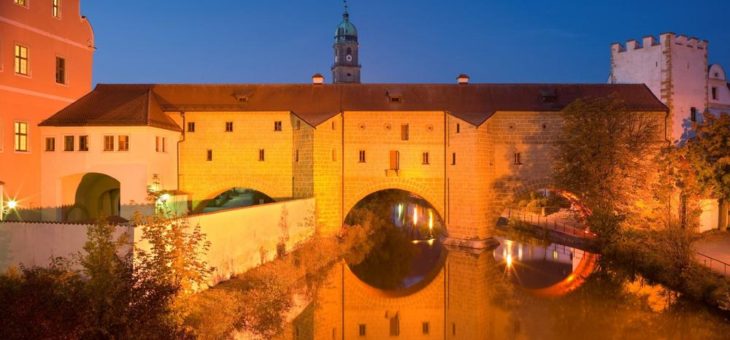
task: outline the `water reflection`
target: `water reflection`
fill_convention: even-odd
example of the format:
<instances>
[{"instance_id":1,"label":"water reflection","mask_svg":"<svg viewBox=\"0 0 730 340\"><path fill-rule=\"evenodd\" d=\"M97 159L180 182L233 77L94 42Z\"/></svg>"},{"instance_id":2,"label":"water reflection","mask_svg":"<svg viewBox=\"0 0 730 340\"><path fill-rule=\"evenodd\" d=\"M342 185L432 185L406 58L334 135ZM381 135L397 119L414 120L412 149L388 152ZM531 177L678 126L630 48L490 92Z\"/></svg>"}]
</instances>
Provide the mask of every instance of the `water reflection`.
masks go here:
<instances>
[{"instance_id":1,"label":"water reflection","mask_svg":"<svg viewBox=\"0 0 730 340\"><path fill-rule=\"evenodd\" d=\"M433 278L443 264L444 255L443 246L436 240L442 230L442 222L432 206L421 198L401 190L386 190L369 195L358 204L347 217L347 223L351 225L365 225L373 230L370 250L359 263L350 263L350 270L362 281L373 287L393 293L406 293L410 289Z\"/></svg>"},{"instance_id":2,"label":"water reflection","mask_svg":"<svg viewBox=\"0 0 730 340\"><path fill-rule=\"evenodd\" d=\"M312 305L289 325L282 339L381 339L390 338L413 339L506 339L624 338L647 339L661 338L702 339L723 338L730 330L728 322L713 311L677 298L676 294L663 288L597 265L595 255L558 244L542 243L537 240L514 241L502 238L502 245L496 249L478 253L450 248L443 248L441 264L427 283L414 286L408 295L396 295L375 287L355 274L345 262L334 266L318 289ZM567 282L577 282L581 282L567 291L549 297L534 293Z\"/></svg>"},{"instance_id":3,"label":"water reflection","mask_svg":"<svg viewBox=\"0 0 730 340\"><path fill-rule=\"evenodd\" d=\"M583 250L555 243L544 244L510 240L502 237L496 237L500 244L492 253L496 261L503 264L506 275L515 283L534 294L545 296L558 296L566 294L580 286L585 280L596 269L597 255Z\"/></svg>"}]
</instances>

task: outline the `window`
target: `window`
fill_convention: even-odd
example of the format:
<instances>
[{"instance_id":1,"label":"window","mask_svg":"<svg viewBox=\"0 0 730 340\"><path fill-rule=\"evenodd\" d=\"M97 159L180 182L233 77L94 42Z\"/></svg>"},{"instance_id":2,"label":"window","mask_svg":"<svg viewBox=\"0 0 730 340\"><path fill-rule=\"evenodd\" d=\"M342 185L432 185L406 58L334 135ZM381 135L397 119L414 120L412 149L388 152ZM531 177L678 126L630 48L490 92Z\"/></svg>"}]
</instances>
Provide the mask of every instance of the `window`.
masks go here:
<instances>
[{"instance_id":1,"label":"window","mask_svg":"<svg viewBox=\"0 0 730 340\"><path fill-rule=\"evenodd\" d=\"M299 151L298 148L295 152L295 162L299 162Z\"/></svg>"},{"instance_id":2,"label":"window","mask_svg":"<svg viewBox=\"0 0 730 340\"><path fill-rule=\"evenodd\" d=\"M128 151L129 149L129 136L119 136L118 139L118 151Z\"/></svg>"},{"instance_id":3,"label":"window","mask_svg":"<svg viewBox=\"0 0 730 340\"><path fill-rule=\"evenodd\" d=\"M16 74L24 75L28 75L29 63L28 48L17 44L16 43L14 51L14 69Z\"/></svg>"},{"instance_id":4,"label":"window","mask_svg":"<svg viewBox=\"0 0 730 340\"><path fill-rule=\"evenodd\" d=\"M259 161L265 161L265 150L263 149L259 149Z\"/></svg>"},{"instance_id":5,"label":"window","mask_svg":"<svg viewBox=\"0 0 730 340\"><path fill-rule=\"evenodd\" d=\"M52 13L53 17L58 18L60 18L60 1L62 0L52 0Z\"/></svg>"},{"instance_id":6,"label":"window","mask_svg":"<svg viewBox=\"0 0 730 340\"><path fill-rule=\"evenodd\" d=\"M427 152L423 152L422 157L422 163L423 165L427 165L430 164L429 159L429 153Z\"/></svg>"},{"instance_id":7,"label":"window","mask_svg":"<svg viewBox=\"0 0 730 340\"><path fill-rule=\"evenodd\" d=\"M366 336L366 325L364 324L359 324L358 330L359 334L359 336Z\"/></svg>"},{"instance_id":8,"label":"window","mask_svg":"<svg viewBox=\"0 0 730 340\"><path fill-rule=\"evenodd\" d=\"M114 151L114 136L104 136L104 151Z\"/></svg>"},{"instance_id":9,"label":"window","mask_svg":"<svg viewBox=\"0 0 730 340\"><path fill-rule=\"evenodd\" d=\"M282 131L282 122L280 121L275 121L274 124L274 130L277 131Z\"/></svg>"},{"instance_id":10,"label":"window","mask_svg":"<svg viewBox=\"0 0 730 340\"><path fill-rule=\"evenodd\" d=\"M359 153L359 163L365 163L366 161L366 155L365 150L360 150Z\"/></svg>"},{"instance_id":11,"label":"window","mask_svg":"<svg viewBox=\"0 0 730 340\"><path fill-rule=\"evenodd\" d=\"M14 3L21 6L27 7L27 0L14 0Z\"/></svg>"},{"instance_id":12,"label":"window","mask_svg":"<svg viewBox=\"0 0 730 340\"><path fill-rule=\"evenodd\" d=\"M390 170L399 170L399 152L397 151L394 150L390 151Z\"/></svg>"},{"instance_id":13,"label":"window","mask_svg":"<svg viewBox=\"0 0 730 340\"><path fill-rule=\"evenodd\" d=\"M45 140L45 151L50 152L56 151L55 150L55 138L51 137L47 137Z\"/></svg>"},{"instance_id":14,"label":"window","mask_svg":"<svg viewBox=\"0 0 730 340\"><path fill-rule=\"evenodd\" d=\"M207 161L212 161L213 159L213 151L210 149L208 149L207 152Z\"/></svg>"},{"instance_id":15,"label":"window","mask_svg":"<svg viewBox=\"0 0 730 340\"><path fill-rule=\"evenodd\" d=\"M64 139L64 151L74 151L75 145L75 137L73 136L65 136Z\"/></svg>"},{"instance_id":16,"label":"window","mask_svg":"<svg viewBox=\"0 0 730 340\"><path fill-rule=\"evenodd\" d=\"M460 125L458 122L456 125L456 133L460 133Z\"/></svg>"},{"instance_id":17,"label":"window","mask_svg":"<svg viewBox=\"0 0 730 340\"><path fill-rule=\"evenodd\" d=\"M88 151L88 136L79 136L79 151Z\"/></svg>"},{"instance_id":18,"label":"window","mask_svg":"<svg viewBox=\"0 0 730 340\"><path fill-rule=\"evenodd\" d=\"M296 120L295 126L296 130L300 130L301 126L301 122L300 120Z\"/></svg>"},{"instance_id":19,"label":"window","mask_svg":"<svg viewBox=\"0 0 730 340\"><path fill-rule=\"evenodd\" d=\"M718 99L717 92L717 87L712 87L711 90L711 95L713 100L717 100Z\"/></svg>"},{"instance_id":20,"label":"window","mask_svg":"<svg viewBox=\"0 0 730 340\"><path fill-rule=\"evenodd\" d=\"M25 122L14 122L14 150L20 152L28 152L28 124Z\"/></svg>"},{"instance_id":21,"label":"window","mask_svg":"<svg viewBox=\"0 0 730 340\"><path fill-rule=\"evenodd\" d=\"M332 121L331 124L331 129L334 130L336 129L335 121Z\"/></svg>"},{"instance_id":22,"label":"window","mask_svg":"<svg viewBox=\"0 0 730 340\"><path fill-rule=\"evenodd\" d=\"M391 318L390 319L390 336L399 336L400 332L399 314L397 313Z\"/></svg>"},{"instance_id":23,"label":"window","mask_svg":"<svg viewBox=\"0 0 730 340\"><path fill-rule=\"evenodd\" d=\"M425 336L426 335L430 333L430 326L429 322L423 322L422 325L422 332Z\"/></svg>"},{"instance_id":24,"label":"window","mask_svg":"<svg viewBox=\"0 0 730 340\"><path fill-rule=\"evenodd\" d=\"M456 153L454 153L456 152L452 153L452 160L451 165L456 165Z\"/></svg>"},{"instance_id":25,"label":"window","mask_svg":"<svg viewBox=\"0 0 730 340\"><path fill-rule=\"evenodd\" d=\"M187 131L190 132L195 132L195 122L188 122L187 125Z\"/></svg>"},{"instance_id":26,"label":"window","mask_svg":"<svg viewBox=\"0 0 730 340\"><path fill-rule=\"evenodd\" d=\"M226 132L232 132L233 130L233 122L226 122L225 129Z\"/></svg>"},{"instance_id":27,"label":"window","mask_svg":"<svg viewBox=\"0 0 730 340\"><path fill-rule=\"evenodd\" d=\"M332 161L337 161L337 151L336 149L332 149Z\"/></svg>"},{"instance_id":28,"label":"window","mask_svg":"<svg viewBox=\"0 0 730 340\"><path fill-rule=\"evenodd\" d=\"M409 140L409 126L408 124L405 124L401 125L401 138L404 142L405 141Z\"/></svg>"},{"instance_id":29,"label":"window","mask_svg":"<svg viewBox=\"0 0 730 340\"><path fill-rule=\"evenodd\" d=\"M455 323L452 323L452 335L454 335L455 337L456 333L456 327Z\"/></svg>"},{"instance_id":30,"label":"window","mask_svg":"<svg viewBox=\"0 0 730 340\"><path fill-rule=\"evenodd\" d=\"M56 57L56 71L55 76L57 85L58 84L66 84L66 68L65 59L60 57Z\"/></svg>"},{"instance_id":31,"label":"window","mask_svg":"<svg viewBox=\"0 0 730 340\"><path fill-rule=\"evenodd\" d=\"M161 149L163 153L166 152L166 139L167 138L163 137L161 139L162 144L161 142Z\"/></svg>"},{"instance_id":32,"label":"window","mask_svg":"<svg viewBox=\"0 0 730 340\"><path fill-rule=\"evenodd\" d=\"M513 158L514 156L514 165L522 165L521 158L521 153L514 153Z\"/></svg>"},{"instance_id":33,"label":"window","mask_svg":"<svg viewBox=\"0 0 730 340\"><path fill-rule=\"evenodd\" d=\"M691 108L690 116L690 120L693 122L697 122L697 109L694 107Z\"/></svg>"}]
</instances>

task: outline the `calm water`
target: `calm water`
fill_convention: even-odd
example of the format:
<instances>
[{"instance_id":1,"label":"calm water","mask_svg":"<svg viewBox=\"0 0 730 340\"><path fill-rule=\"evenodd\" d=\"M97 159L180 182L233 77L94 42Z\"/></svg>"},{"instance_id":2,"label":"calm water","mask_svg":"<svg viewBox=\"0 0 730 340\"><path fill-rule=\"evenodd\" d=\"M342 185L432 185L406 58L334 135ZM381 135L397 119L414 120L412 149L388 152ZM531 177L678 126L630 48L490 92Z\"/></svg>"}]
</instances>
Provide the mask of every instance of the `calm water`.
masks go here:
<instances>
[{"instance_id":1,"label":"calm water","mask_svg":"<svg viewBox=\"0 0 730 340\"><path fill-rule=\"evenodd\" d=\"M282 335L283 339L609 339L730 339L730 322L717 312L687 301L660 286L648 284L640 278L627 277L612 269L601 267L599 255L562 245L528 238L514 239L499 236L500 247L479 252L445 247L422 233L414 233L413 222L405 223L396 206L388 206L386 214L392 222L383 232L386 236L381 239L361 264L339 263L332 268L317 289L313 299L289 325ZM429 214L427 205L416 209L417 214ZM401 214L409 209L414 210L405 206L400 208Z\"/></svg>"}]
</instances>

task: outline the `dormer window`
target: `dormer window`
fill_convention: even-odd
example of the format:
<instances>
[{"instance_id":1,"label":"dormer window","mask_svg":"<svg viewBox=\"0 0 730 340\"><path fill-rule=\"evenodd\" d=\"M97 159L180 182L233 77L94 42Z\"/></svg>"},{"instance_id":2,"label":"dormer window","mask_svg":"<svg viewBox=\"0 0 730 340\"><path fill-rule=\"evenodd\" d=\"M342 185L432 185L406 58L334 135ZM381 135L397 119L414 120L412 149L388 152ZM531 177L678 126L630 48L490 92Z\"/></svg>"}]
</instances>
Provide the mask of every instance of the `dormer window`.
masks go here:
<instances>
[{"instance_id":1,"label":"dormer window","mask_svg":"<svg viewBox=\"0 0 730 340\"><path fill-rule=\"evenodd\" d=\"M385 93L391 103L401 103L402 101L402 94L398 92L393 92L389 91Z\"/></svg>"},{"instance_id":2,"label":"dormer window","mask_svg":"<svg viewBox=\"0 0 730 340\"><path fill-rule=\"evenodd\" d=\"M541 99L543 103L553 103L557 102L557 91L554 89L546 89L541 91L540 96L541 94Z\"/></svg>"},{"instance_id":3,"label":"dormer window","mask_svg":"<svg viewBox=\"0 0 730 340\"><path fill-rule=\"evenodd\" d=\"M60 18L60 4L61 0L52 0L52 13L53 17L58 18Z\"/></svg>"}]
</instances>

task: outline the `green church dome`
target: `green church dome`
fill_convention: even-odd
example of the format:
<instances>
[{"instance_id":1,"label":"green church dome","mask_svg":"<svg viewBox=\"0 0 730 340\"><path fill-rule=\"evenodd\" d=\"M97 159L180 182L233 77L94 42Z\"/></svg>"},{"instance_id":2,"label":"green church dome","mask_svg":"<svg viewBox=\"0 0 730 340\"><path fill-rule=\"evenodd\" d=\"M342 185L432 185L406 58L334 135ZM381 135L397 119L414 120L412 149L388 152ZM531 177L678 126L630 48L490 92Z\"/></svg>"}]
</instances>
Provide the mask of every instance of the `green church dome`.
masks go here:
<instances>
[{"instance_id":1,"label":"green church dome","mask_svg":"<svg viewBox=\"0 0 730 340\"><path fill-rule=\"evenodd\" d=\"M352 41L357 42L357 30L355 26L349 20L349 13L345 12L343 15L343 20L337 27L335 35L335 43L341 42Z\"/></svg>"}]
</instances>

